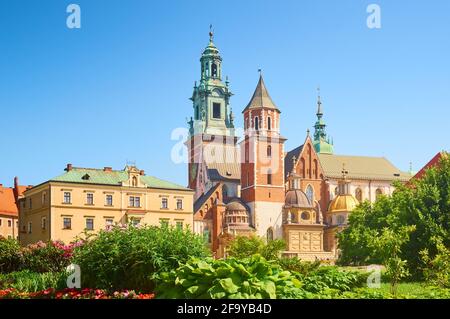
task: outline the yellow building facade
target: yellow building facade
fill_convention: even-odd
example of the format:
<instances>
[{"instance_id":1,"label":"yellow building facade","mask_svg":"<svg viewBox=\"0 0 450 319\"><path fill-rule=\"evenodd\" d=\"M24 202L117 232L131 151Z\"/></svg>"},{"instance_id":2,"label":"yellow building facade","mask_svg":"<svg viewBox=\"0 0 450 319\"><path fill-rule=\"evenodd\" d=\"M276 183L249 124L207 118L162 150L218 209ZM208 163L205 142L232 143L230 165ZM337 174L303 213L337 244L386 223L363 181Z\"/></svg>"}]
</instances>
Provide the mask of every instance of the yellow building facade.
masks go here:
<instances>
[{"instance_id":1,"label":"yellow building facade","mask_svg":"<svg viewBox=\"0 0 450 319\"><path fill-rule=\"evenodd\" d=\"M130 223L137 225L151 225L158 226L165 224L176 227L192 229L193 221L193 191L187 188L146 175L140 170L133 166L128 166L123 170L117 171L107 167L100 169L76 168L68 164L63 174L26 191L19 204L19 240L23 246L38 241L59 240L69 243L85 232L94 233L114 225L122 225Z\"/></svg>"}]
</instances>

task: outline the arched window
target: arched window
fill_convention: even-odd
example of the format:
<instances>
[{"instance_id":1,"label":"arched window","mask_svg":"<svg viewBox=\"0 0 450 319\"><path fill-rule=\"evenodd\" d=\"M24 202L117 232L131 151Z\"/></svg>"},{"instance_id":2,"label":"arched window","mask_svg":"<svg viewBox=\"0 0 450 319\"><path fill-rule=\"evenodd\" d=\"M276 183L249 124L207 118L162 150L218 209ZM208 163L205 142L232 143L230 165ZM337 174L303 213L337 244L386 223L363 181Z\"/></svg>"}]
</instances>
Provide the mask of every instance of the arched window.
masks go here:
<instances>
[{"instance_id":1,"label":"arched window","mask_svg":"<svg viewBox=\"0 0 450 319\"><path fill-rule=\"evenodd\" d=\"M259 130L259 118L257 117L255 117L255 126L254 124L255 130Z\"/></svg>"},{"instance_id":2,"label":"arched window","mask_svg":"<svg viewBox=\"0 0 450 319\"><path fill-rule=\"evenodd\" d=\"M383 196L383 192L382 189L378 188L376 190L376 199L378 199L382 194Z\"/></svg>"},{"instance_id":3,"label":"arched window","mask_svg":"<svg viewBox=\"0 0 450 319\"><path fill-rule=\"evenodd\" d=\"M267 184L270 185L272 184L272 173L271 169L268 170L267 179Z\"/></svg>"},{"instance_id":4,"label":"arched window","mask_svg":"<svg viewBox=\"0 0 450 319\"><path fill-rule=\"evenodd\" d=\"M212 65L212 77L217 77L217 66L214 62Z\"/></svg>"},{"instance_id":5,"label":"arched window","mask_svg":"<svg viewBox=\"0 0 450 319\"><path fill-rule=\"evenodd\" d=\"M137 187L138 183L137 178L138 177L134 176L132 178L132 185L133 187Z\"/></svg>"},{"instance_id":6,"label":"arched window","mask_svg":"<svg viewBox=\"0 0 450 319\"><path fill-rule=\"evenodd\" d=\"M314 191L311 185L308 185L308 186L305 193L306 193L306 195L311 204L314 203Z\"/></svg>"},{"instance_id":7,"label":"arched window","mask_svg":"<svg viewBox=\"0 0 450 319\"><path fill-rule=\"evenodd\" d=\"M345 222L345 217L341 215L338 215L337 218L337 224L339 225L343 225Z\"/></svg>"},{"instance_id":8,"label":"arched window","mask_svg":"<svg viewBox=\"0 0 450 319\"><path fill-rule=\"evenodd\" d=\"M274 237L273 230L273 228L271 227L267 229L267 242L272 241L273 241Z\"/></svg>"},{"instance_id":9,"label":"arched window","mask_svg":"<svg viewBox=\"0 0 450 319\"><path fill-rule=\"evenodd\" d=\"M227 185L223 185L222 190L222 196L224 199L228 197L229 196L228 191L228 187Z\"/></svg>"},{"instance_id":10,"label":"arched window","mask_svg":"<svg viewBox=\"0 0 450 319\"><path fill-rule=\"evenodd\" d=\"M361 203L363 199L362 197L363 195L362 196L362 192L361 188L357 188L355 191L355 196L357 200Z\"/></svg>"},{"instance_id":11,"label":"arched window","mask_svg":"<svg viewBox=\"0 0 450 319\"><path fill-rule=\"evenodd\" d=\"M318 179L318 163L317 159L314 159L314 167L313 172L315 179Z\"/></svg>"},{"instance_id":12,"label":"arched window","mask_svg":"<svg viewBox=\"0 0 450 319\"><path fill-rule=\"evenodd\" d=\"M208 61L205 65L206 76L209 76L209 64Z\"/></svg>"},{"instance_id":13,"label":"arched window","mask_svg":"<svg viewBox=\"0 0 450 319\"><path fill-rule=\"evenodd\" d=\"M267 129L269 130L273 129L271 127L271 117L268 117L267 122Z\"/></svg>"},{"instance_id":14,"label":"arched window","mask_svg":"<svg viewBox=\"0 0 450 319\"><path fill-rule=\"evenodd\" d=\"M272 155L272 148L270 144L268 147L267 145L267 157L271 157Z\"/></svg>"},{"instance_id":15,"label":"arched window","mask_svg":"<svg viewBox=\"0 0 450 319\"><path fill-rule=\"evenodd\" d=\"M297 220L295 212L290 212L290 217L291 223L297 223Z\"/></svg>"}]
</instances>

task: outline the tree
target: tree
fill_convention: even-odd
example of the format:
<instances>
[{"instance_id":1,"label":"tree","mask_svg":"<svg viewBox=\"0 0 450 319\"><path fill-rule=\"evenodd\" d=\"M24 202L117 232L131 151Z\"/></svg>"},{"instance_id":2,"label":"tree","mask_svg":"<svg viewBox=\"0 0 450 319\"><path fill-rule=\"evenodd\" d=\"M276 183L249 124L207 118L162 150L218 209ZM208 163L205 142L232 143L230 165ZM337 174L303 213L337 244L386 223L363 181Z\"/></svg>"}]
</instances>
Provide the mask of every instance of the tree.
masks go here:
<instances>
[{"instance_id":1,"label":"tree","mask_svg":"<svg viewBox=\"0 0 450 319\"><path fill-rule=\"evenodd\" d=\"M280 252L284 249L286 245L284 241L280 240L273 240L266 243L260 237L254 236L247 237L243 236L237 236L231 243L228 252L229 256L235 257L240 259L252 256L258 254L262 256L268 260L276 260Z\"/></svg>"},{"instance_id":2,"label":"tree","mask_svg":"<svg viewBox=\"0 0 450 319\"><path fill-rule=\"evenodd\" d=\"M426 251L429 259L433 260L438 253L438 241L444 247L450 247L450 158L446 155L436 167L428 169L421 179L411 181L406 185L395 183L396 189L391 197L382 196L373 204L366 202L358 206L349 217L349 226L338 235L341 252L339 263L360 265L387 262L376 252L377 248L373 243L377 236L384 236L380 231L386 229L394 234L404 231L410 230L407 240L401 241L399 245L398 258L405 261L406 268L416 277L423 278L423 271L427 266L426 260L421 257L421 252ZM385 239L390 238L386 232Z\"/></svg>"}]
</instances>

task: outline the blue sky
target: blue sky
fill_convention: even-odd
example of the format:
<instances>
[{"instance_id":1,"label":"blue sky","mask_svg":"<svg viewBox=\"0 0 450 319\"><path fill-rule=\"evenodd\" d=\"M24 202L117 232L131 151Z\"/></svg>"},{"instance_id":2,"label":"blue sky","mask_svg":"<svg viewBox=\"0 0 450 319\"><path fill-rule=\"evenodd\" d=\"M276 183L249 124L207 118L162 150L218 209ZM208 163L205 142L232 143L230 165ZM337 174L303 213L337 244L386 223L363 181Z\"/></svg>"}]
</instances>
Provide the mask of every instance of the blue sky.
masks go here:
<instances>
[{"instance_id":1,"label":"blue sky","mask_svg":"<svg viewBox=\"0 0 450 319\"><path fill-rule=\"evenodd\" d=\"M200 77L199 57L208 41L209 24L214 24L215 42L223 56L223 73L228 75L233 93L231 104L237 116L236 125L241 126L240 112L250 99L258 79L257 69L262 67L266 84L273 99L282 112L282 134L288 138L286 149L291 149L303 143L307 129L315 123L316 89L320 84L328 132L334 139L336 154L385 156L401 169L408 170L410 160L416 171L439 151L450 148L449 120L450 116L450 0L418 1L364 1L354 0L332 1L224 1L56 0L38 1L6 0L0 2L0 183L11 185L14 176L18 175L22 184L37 184L62 173L67 162L75 166L124 168L127 160L133 161L148 174L187 185L187 165L173 163L170 156L174 142L170 139L173 128L186 127L185 119L192 115L191 95L194 81ZM368 29L366 8L371 2L381 5L382 29ZM81 29L68 29L66 8L71 2L81 6Z\"/></svg>"}]
</instances>

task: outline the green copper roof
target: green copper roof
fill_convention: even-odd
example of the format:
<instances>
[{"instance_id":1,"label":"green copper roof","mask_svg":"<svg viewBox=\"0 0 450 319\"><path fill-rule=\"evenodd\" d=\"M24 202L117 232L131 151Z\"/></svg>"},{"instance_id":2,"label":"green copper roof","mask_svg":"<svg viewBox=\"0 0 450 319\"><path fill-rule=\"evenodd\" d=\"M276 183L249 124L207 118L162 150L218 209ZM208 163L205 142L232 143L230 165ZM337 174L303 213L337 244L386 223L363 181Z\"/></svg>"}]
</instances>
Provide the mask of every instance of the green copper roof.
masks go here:
<instances>
[{"instance_id":1,"label":"green copper roof","mask_svg":"<svg viewBox=\"0 0 450 319\"><path fill-rule=\"evenodd\" d=\"M50 180L50 181L75 183L90 184L96 184L120 186L122 182L129 180L128 170L116 170L106 171L102 169L80 168L75 167L70 170ZM189 190L189 189L180 185L170 182L162 180L152 176L142 175L144 176L140 176L141 181L146 184L150 188L156 188L180 190Z\"/></svg>"}]
</instances>

